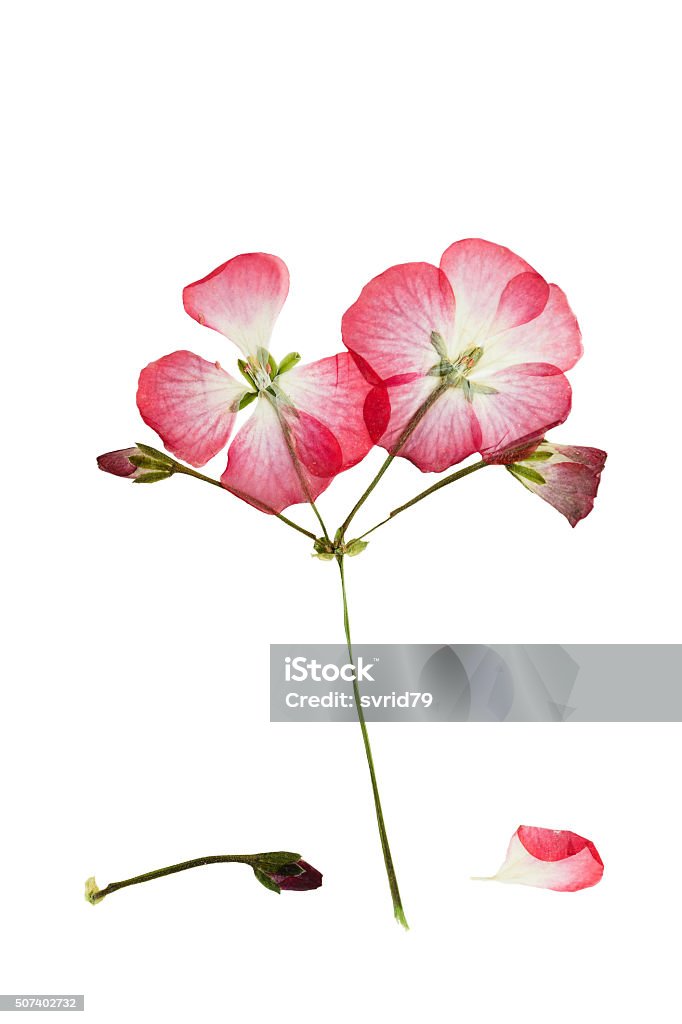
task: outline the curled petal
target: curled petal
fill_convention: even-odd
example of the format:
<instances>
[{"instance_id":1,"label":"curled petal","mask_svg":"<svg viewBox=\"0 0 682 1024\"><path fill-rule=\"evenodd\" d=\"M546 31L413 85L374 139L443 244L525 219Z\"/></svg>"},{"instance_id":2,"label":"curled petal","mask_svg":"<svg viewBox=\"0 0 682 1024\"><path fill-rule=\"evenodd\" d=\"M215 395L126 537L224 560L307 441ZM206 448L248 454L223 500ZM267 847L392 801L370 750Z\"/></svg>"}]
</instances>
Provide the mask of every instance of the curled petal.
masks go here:
<instances>
[{"instance_id":1,"label":"curled petal","mask_svg":"<svg viewBox=\"0 0 682 1024\"><path fill-rule=\"evenodd\" d=\"M227 467L221 478L223 486L260 510L270 514L280 513L290 505L315 500L342 468L343 454L335 437L324 424L304 411L282 406L262 395L258 400L255 412L237 434L229 449Z\"/></svg>"},{"instance_id":2,"label":"curled petal","mask_svg":"<svg viewBox=\"0 0 682 1024\"><path fill-rule=\"evenodd\" d=\"M543 312L549 297L549 285L538 273L528 271L517 275L508 282L501 296L491 328L493 334L526 324L535 319Z\"/></svg>"},{"instance_id":3,"label":"curled petal","mask_svg":"<svg viewBox=\"0 0 682 1024\"><path fill-rule=\"evenodd\" d=\"M561 512L573 527L590 513L594 505L607 455L604 451L589 447L565 446L543 441L530 452L526 449L514 457L512 462L504 461L510 472L527 488ZM502 461L506 456L500 455L494 461Z\"/></svg>"},{"instance_id":4,"label":"curled petal","mask_svg":"<svg viewBox=\"0 0 682 1024\"><path fill-rule=\"evenodd\" d=\"M570 831L522 826L512 836L504 863L492 880L569 892L576 891L596 885L602 878L604 871L603 862L596 848L592 842Z\"/></svg>"},{"instance_id":5,"label":"curled petal","mask_svg":"<svg viewBox=\"0 0 682 1024\"><path fill-rule=\"evenodd\" d=\"M309 364L295 367L278 378L278 385L296 409L312 416L330 430L340 447L342 455L341 470L348 469L365 457L374 443L363 413L366 398L373 389L365 379L349 353L343 353Z\"/></svg>"},{"instance_id":6,"label":"curled petal","mask_svg":"<svg viewBox=\"0 0 682 1024\"><path fill-rule=\"evenodd\" d=\"M388 382L397 375L412 374L424 375L440 359L432 338L434 332L442 338L446 346L452 339L455 314L455 301L448 280L441 270L427 263L412 263L392 267L368 283L355 303L345 313L342 322L343 343L358 359L358 364L370 383Z\"/></svg>"},{"instance_id":7,"label":"curled petal","mask_svg":"<svg viewBox=\"0 0 682 1024\"><path fill-rule=\"evenodd\" d=\"M202 466L225 447L230 436L240 400L248 389L233 378L216 363L211 363L189 351L177 351L149 364L140 374L137 396L138 409L145 422L160 435L166 448L176 456L197 467Z\"/></svg>"},{"instance_id":8,"label":"curled petal","mask_svg":"<svg viewBox=\"0 0 682 1024\"><path fill-rule=\"evenodd\" d=\"M276 256L262 253L252 253L237 256L225 263L201 280L187 286L183 292L184 308L194 319L229 338L246 355L256 356L259 348L268 349L273 326L287 297L289 285L289 275L285 263Z\"/></svg>"}]
</instances>

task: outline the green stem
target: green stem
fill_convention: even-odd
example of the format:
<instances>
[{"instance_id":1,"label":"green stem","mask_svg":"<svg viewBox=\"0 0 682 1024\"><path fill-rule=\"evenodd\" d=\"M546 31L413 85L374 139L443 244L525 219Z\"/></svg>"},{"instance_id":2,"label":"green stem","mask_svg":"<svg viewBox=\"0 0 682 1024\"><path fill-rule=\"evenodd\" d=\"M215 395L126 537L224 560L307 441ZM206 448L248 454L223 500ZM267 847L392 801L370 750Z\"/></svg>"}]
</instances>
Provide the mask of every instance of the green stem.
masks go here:
<instances>
[{"instance_id":1,"label":"green stem","mask_svg":"<svg viewBox=\"0 0 682 1024\"><path fill-rule=\"evenodd\" d=\"M485 461L481 460L450 475L420 493L409 501L390 512L388 517L381 521L361 535L358 539L363 539L376 530L390 521L403 511L411 507L431 494L452 483L467 476L489 464Z\"/></svg>"},{"instance_id":2,"label":"green stem","mask_svg":"<svg viewBox=\"0 0 682 1024\"><path fill-rule=\"evenodd\" d=\"M258 855L211 855L182 862L142 874L117 882L111 883L104 889L95 891L91 898L91 902L99 902L106 896L120 889L197 867L217 863L242 863L252 865L254 861L258 859Z\"/></svg>"},{"instance_id":3,"label":"green stem","mask_svg":"<svg viewBox=\"0 0 682 1024\"><path fill-rule=\"evenodd\" d=\"M241 492L230 490L224 487L220 481L207 476L176 462L176 467L175 471L195 478L221 488L221 490L236 494L238 496L243 497L251 503L253 503L253 499ZM314 541L316 538L315 534L307 530L280 513L275 512L275 511L262 503L258 503L259 509L275 517L296 531L308 537Z\"/></svg>"},{"instance_id":4,"label":"green stem","mask_svg":"<svg viewBox=\"0 0 682 1024\"><path fill-rule=\"evenodd\" d=\"M339 567L341 581L343 605L344 627L350 663L353 665L353 690L358 719L360 724L365 752L370 775L377 821L385 865L396 919L405 929L409 929L403 908L384 820L368 731L361 702L361 698L354 663L345 579L344 558L343 554L337 553L337 563Z\"/></svg>"},{"instance_id":5,"label":"green stem","mask_svg":"<svg viewBox=\"0 0 682 1024\"><path fill-rule=\"evenodd\" d=\"M447 381L443 381L428 397L419 408L402 433L375 477L361 496L342 525L339 536L342 540L348 528L356 514L373 491L422 419L433 405L450 386Z\"/></svg>"}]
</instances>

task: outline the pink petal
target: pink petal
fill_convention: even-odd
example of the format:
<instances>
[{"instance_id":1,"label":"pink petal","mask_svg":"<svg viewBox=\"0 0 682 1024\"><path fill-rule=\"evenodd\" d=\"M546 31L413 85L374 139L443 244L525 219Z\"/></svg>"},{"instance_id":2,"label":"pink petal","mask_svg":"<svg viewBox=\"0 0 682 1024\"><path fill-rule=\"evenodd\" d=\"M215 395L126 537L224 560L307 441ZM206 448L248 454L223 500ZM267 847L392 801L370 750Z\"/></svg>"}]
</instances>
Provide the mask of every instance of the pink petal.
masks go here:
<instances>
[{"instance_id":1,"label":"pink petal","mask_svg":"<svg viewBox=\"0 0 682 1024\"><path fill-rule=\"evenodd\" d=\"M342 451L342 470L349 468L364 458L373 444L363 413L365 398L372 389L363 376L349 353L342 353L313 363L295 367L284 374L277 381L278 386L298 410L310 414L329 429L336 439Z\"/></svg>"},{"instance_id":2,"label":"pink petal","mask_svg":"<svg viewBox=\"0 0 682 1024\"><path fill-rule=\"evenodd\" d=\"M440 360L431 340L432 331L438 332L447 344L452 340L455 314L455 304L451 288L444 274L437 268L425 263L413 263L392 267L368 283L355 303L345 313L342 322L343 343L358 358L358 364L370 383L386 382L399 375L425 373Z\"/></svg>"},{"instance_id":3,"label":"pink petal","mask_svg":"<svg viewBox=\"0 0 682 1024\"><path fill-rule=\"evenodd\" d=\"M592 842L570 831L521 826L511 838L505 861L494 877L497 881L551 889L557 891L575 891L596 885L601 880L604 870L602 859Z\"/></svg>"},{"instance_id":4,"label":"pink petal","mask_svg":"<svg viewBox=\"0 0 682 1024\"><path fill-rule=\"evenodd\" d=\"M451 284L457 306L456 329L457 341L456 348L461 350L481 342L482 337L487 334L495 318L505 289L512 279L527 272L535 273L529 264L505 247L479 239L465 239L452 244L443 254L440 265Z\"/></svg>"},{"instance_id":5,"label":"pink petal","mask_svg":"<svg viewBox=\"0 0 682 1024\"><path fill-rule=\"evenodd\" d=\"M605 451L591 447L577 446L567 446L553 443L551 446L556 455L564 458L568 461L580 464L588 467L594 471L601 473L604 467L607 456Z\"/></svg>"},{"instance_id":6,"label":"pink petal","mask_svg":"<svg viewBox=\"0 0 682 1024\"><path fill-rule=\"evenodd\" d=\"M553 366L539 363L517 365L481 378L477 372L470 375L471 380L496 389L496 394L474 393L472 405L480 426L481 451L513 443L518 439L545 430L548 424L557 424L563 422L569 414L571 406L571 391L568 379Z\"/></svg>"},{"instance_id":7,"label":"pink petal","mask_svg":"<svg viewBox=\"0 0 682 1024\"><path fill-rule=\"evenodd\" d=\"M507 284L501 296L490 333L494 334L523 325L537 318L543 311L547 303L550 289L548 284L539 274L532 272L524 272L511 279Z\"/></svg>"},{"instance_id":8,"label":"pink petal","mask_svg":"<svg viewBox=\"0 0 682 1024\"><path fill-rule=\"evenodd\" d=\"M202 466L225 447L230 436L240 400L248 389L229 375L216 363L211 363L189 351L177 351L149 364L140 374L137 396L138 409L144 421L160 435L166 448L176 456L197 467Z\"/></svg>"},{"instance_id":9,"label":"pink petal","mask_svg":"<svg viewBox=\"0 0 682 1024\"><path fill-rule=\"evenodd\" d=\"M548 362L564 371L573 367L583 353L581 334L577 320L562 290L552 283L549 287L549 296L542 312L534 319L521 325L504 330L488 338L484 345L484 353L477 367L478 372L492 372L516 364L527 362Z\"/></svg>"},{"instance_id":10,"label":"pink petal","mask_svg":"<svg viewBox=\"0 0 682 1024\"><path fill-rule=\"evenodd\" d=\"M139 474L139 470L129 461L129 457L142 454L137 447L132 447L126 449L109 452L101 455L97 457L97 463L99 468L105 472L118 476L126 478L133 478Z\"/></svg>"},{"instance_id":11,"label":"pink petal","mask_svg":"<svg viewBox=\"0 0 682 1024\"><path fill-rule=\"evenodd\" d=\"M186 287L183 292L183 301L186 312L199 322L221 333L237 345L245 355L256 355L259 347L268 349L273 326L288 295L289 277L286 265L278 257L262 253L251 253L237 256L220 266L206 277Z\"/></svg>"},{"instance_id":12,"label":"pink petal","mask_svg":"<svg viewBox=\"0 0 682 1024\"><path fill-rule=\"evenodd\" d=\"M593 449L586 450L595 453L593 465L570 461L547 464L539 463L532 467L544 478L544 484L519 477L521 483L555 508L566 517L573 528L592 511L606 457L606 453Z\"/></svg>"},{"instance_id":13,"label":"pink petal","mask_svg":"<svg viewBox=\"0 0 682 1024\"><path fill-rule=\"evenodd\" d=\"M329 429L314 417L301 410L279 407L279 413L267 397L261 396L257 401L255 412L237 434L229 449L227 467L221 478L223 486L260 510L272 514L281 512L290 505L316 499L342 467L343 457L340 446ZM298 470L286 439L287 435L297 456Z\"/></svg>"},{"instance_id":14,"label":"pink petal","mask_svg":"<svg viewBox=\"0 0 682 1024\"><path fill-rule=\"evenodd\" d=\"M398 449L397 454L406 458L424 472L439 472L461 461L480 447L480 431L474 409L476 405L467 401L461 388L448 388L426 413L406 442ZM411 419L441 382L436 378L426 377L407 385L389 389L390 407L390 419L388 427L379 444L392 454Z\"/></svg>"}]
</instances>

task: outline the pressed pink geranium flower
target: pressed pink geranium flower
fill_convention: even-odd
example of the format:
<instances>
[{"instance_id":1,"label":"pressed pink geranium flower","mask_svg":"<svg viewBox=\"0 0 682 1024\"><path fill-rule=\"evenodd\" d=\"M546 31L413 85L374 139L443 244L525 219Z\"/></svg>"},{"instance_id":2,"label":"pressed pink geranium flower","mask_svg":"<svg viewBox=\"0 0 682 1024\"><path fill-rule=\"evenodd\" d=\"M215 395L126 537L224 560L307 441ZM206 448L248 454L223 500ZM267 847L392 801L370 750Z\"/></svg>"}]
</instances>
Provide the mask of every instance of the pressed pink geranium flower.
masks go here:
<instances>
[{"instance_id":1,"label":"pressed pink geranium flower","mask_svg":"<svg viewBox=\"0 0 682 1024\"><path fill-rule=\"evenodd\" d=\"M604 871L603 861L593 843L571 831L522 826L513 835L508 848L505 861L495 876L484 879L551 889L557 891L576 891L596 885L602 878Z\"/></svg>"},{"instance_id":2,"label":"pressed pink geranium flower","mask_svg":"<svg viewBox=\"0 0 682 1024\"><path fill-rule=\"evenodd\" d=\"M440 472L478 451L482 451L542 429L546 424L563 422L571 408L571 389L563 372L573 366L583 351L577 322L560 287L546 282L529 264L504 247L476 238L455 242L444 252L439 268L422 262L394 266L371 281L343 317L343 341L374 388L367 401L374 435L383 415L385 428L378 442L389 451L407 458L424 471ZM426 406L427 410L407 439L400 443L409 424Z\"/></svg>"},{"instance_id":3,"label":"pressed pink geranium flower","mask_svg":"<svg viewBox=\"0 0 682 1024\"><path fill-rule=\"evenodd\" d=\"M160 435L167 450L196 468L204 465L227 445L239 409L255 401L255 411L230 444L227 467L220 480L226 488L264 512L277 513L291 505L315 499L338 473L358 463L373 445L363 415L363 403L371 388L347 352L298 367L298 355L292 352L279 366L269 351L271 332L288 293L289 277L285 263L273 255L255 253L236 256L201 280L183 289L184 308L194 319L229 338L242 352L240 366L244 380L239 382L219 365L189 351L177 351L151 363L141 373L136 401L143 420Z\"/></svg>"}]
</instances>

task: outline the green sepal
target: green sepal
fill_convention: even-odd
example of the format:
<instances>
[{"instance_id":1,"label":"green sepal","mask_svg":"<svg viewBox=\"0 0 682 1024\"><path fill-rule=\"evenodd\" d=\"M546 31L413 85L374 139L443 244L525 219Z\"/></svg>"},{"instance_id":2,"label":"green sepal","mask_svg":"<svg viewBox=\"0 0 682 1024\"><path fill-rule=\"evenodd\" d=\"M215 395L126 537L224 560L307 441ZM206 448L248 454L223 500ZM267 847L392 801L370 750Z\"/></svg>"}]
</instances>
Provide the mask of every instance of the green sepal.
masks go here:
<instances>
[{"instance_id":1,"label":"green sepal","mask_svg":"<svg viewBox=\"0 0 682 1024\"><path fill-rule=\"evenodd\" d=\"M525 479L531 482L542 485L546 484L546 480L542 475L532 468L523 466L519 464L506 465L506 469L516 477L521 478L521 483Z\"/></svg>"},{"instance_id":2,"label":"green sepal","mask_svg":"<svg viewBox=\"0 0 682 1024\"><path fill-rule=\"evenodd\" d=\"M239 370L242 375L247 381L249 385L253 387L255 382L253 377L251 374L249 365L246 361L242 359L237 360Z\"/></svg>"},{"instance_id":3,"label":"green sepal","mask_svg":"<svg viewBox=\"0 0 682 1024\"><path fill-rule=\"evenodd\" d=\"M284 356L276 373L278 375L282 375L295 366L301 359L301 355L297 352L291 352Z\"/></svg>"},{"instance_id":4,"label":"green sepal","mask_svg":"<svg viewBox=\"0 0 682 1024\"><path fill-rule=\"evenodd\" d=\"M173 474L173 472L165 471L158 471L146 473L141 476L134 478L133 483L139 484L144 483L150 484L156 482L170 478Z\"/></svg>"},{"instance_id":5,"label":"green sepal","mask_svg":"<svg viewBox=\"0 0 682 1024\"><path fill-rule=\"evenodd\" d=\"M143 454L153 458L165 465L172 466L176 465L175 460L166 454L148 445L136 442L136 446ZM134 457L130 457L131 462Z\"/></svg>"},{"instance_id":6,"label":"green sepal","mask_svg":"<svg viewBox=\"0 0 682 1024\"><path fill-rule=\"evenodd\" d=\"M245 408L254 401L257 397L257 392L247 392L240 401L238 405L238 410L240 411Z\"/></svg>"},{"instance_id":7,"label":"green sepal","mask_svg":"<svg viewBox=\"0 0 682 1024\"><path fill-rule=\"evenodd\" d=\"M495 394L499 393L497 389L491 386L477 383L478 382L469 382L469 386L474 393L485 394Z\"/></svg>"},{"instance_id":8,"label":"green sepal","mask_svg":"<svg viewBox=\"0 0 682 1024\"><path fill-rule=\"evenodd\" d=\"M430 335L430 342L443 362L448 362L448 354L446 344L444 339L440 333L434 330Z\"/></svg>"},{"instance_id":9,"label":"green sepal","mask_svg":"<svg viewBox=\"0 0 682 1024\"><path fill-rule=\"evenodd\" d=\"M174 467L167 462L158 460L158 458L147 455L128 456L128 458L131 464L137 468L143 469L169 471L174 471Z\"/></svg>"},{"instance_id":10,"label":"green sepal","mask_svg":"<svg viewBox=\"0 0 682 1024\"><path fill-rule=\"evenodd\" d=\"M321 560L330 561L334 559L334 554L329 552L320 552L314 553L311 556Z\"/></svg>"},{"instance_id":11,"label":"green sepal","mask_svg":"<svg viewBox=\"0 0 682 1024\"><path fill-rule=\"evenodd\" d=\"M276 360L272 355L273 354L268 353L268 357L267 364L270 368L268 372L271 379L274 379L277 375L279 371L278 364Z\"/></svg>"},{"instance_id":12,"label":"green sepal","mask_svg":"<svg viewBox=\"0 0 682 1024\"><path fill-rule=\"evenodd\" d=\"M364 551L370 543L359 538L351 541L345 546L344 553L350 557L355 557Z\"/></svg>"},{"instance_id":13,"label":"green sepal","mask_svg":"<svg viewBox=\"0 0 682 1024\"><path fill-rule=\"evenodd\" d=\"M534 461L545 461L552 458L553 453L546 451L536 451L524 457L523 462Z\"/></svg>"},{"instance_id":14,"label":"green sepal","mask_svg":"<svg viewBox=\"0 0 682 1024\"><path fill-rule=\"evenodd\" d=\"M269 852L258 854L253 857L253 864L263 871L270 871L275 872L283 867L293 865L302 858L300 854L287 851L279 851L277 852ZM294 872L294 874L302 873L302 869L301 872Z\"/></svg>"},{"instance_id":15,"label":"green sepal","mask_svg":"<svg viewBox=\"0 0 682 1024\"><path fill-rule=\"evenodd\" d=\"M256 878L265 888L278 894L280 894L281 890L279 886L269 875L255 867L253 869Z\"/></svg>"}]
</instances>

